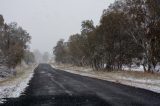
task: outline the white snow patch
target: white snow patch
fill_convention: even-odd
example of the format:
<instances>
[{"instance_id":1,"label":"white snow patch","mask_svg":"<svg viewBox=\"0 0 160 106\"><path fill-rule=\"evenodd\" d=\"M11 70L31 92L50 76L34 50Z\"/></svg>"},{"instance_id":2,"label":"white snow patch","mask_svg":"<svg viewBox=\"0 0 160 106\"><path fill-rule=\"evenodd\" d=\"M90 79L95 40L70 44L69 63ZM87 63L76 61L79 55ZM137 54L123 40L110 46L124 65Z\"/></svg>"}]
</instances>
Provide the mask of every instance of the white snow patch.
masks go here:
<instances>
[{"instance_id":1,"label":"white snow patch","mask_svg":"<svg viewBox=\"0 0 160 106\"><path fill-rule=\"evenodd\" d=\"M25 89L28 85L29 81L32 79L34 72L33 68L32 70L24 70L29 72L24 73L26 74L22 76L18 78L17 78L13 81L11 81L11 82L4 85L0 85L0 103L3 103L4 99L2 98L16 98L22 95L22 94L25 90Z\"/></svg>"},{"instance_id":2,"label":"white snow patch","mask_svg":"<svg viewBox=\"0 0 160 106\"><path fill-rule=\"evenodd\" d=\"M128 71L139 71L144 72L144 69L142 65L138 66L133 65L129 68L128 66L123 66L123 68L121 69ZM155 67L155 71L159 72L160 70L160 65L158 65Z\"/></svg>"},{"instance_id":3,"label":"white snow patch","mask_svg":"<svg viewBox=\"0 0 160 106\"><path fill-rule=\"evenodd\" d=\"M128 71L142 71L143 73L144 70L142 65L138 67L136 66L131 66L131 68L130 68L127 66L123 66L123 68L121 69Z\"/></svg>"}]
</instances>

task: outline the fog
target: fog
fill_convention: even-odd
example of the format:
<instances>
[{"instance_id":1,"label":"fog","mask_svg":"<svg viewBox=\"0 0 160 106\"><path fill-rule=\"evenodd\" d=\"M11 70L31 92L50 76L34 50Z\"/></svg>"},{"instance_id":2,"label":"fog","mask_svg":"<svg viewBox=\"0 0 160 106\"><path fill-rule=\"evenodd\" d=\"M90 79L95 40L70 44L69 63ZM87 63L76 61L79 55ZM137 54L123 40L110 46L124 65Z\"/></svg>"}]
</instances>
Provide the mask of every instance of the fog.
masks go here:
<instances>
[{"instance_id":1,"label":"fog","mask_svg":"<svg viewBox=\"0 0 160 106\"><path fill-rule=\"evenodd\" d=\"M72 34L79 33L81 28L81 22L84 20L91 19L94 21L95 25L99 23L99 20L102 14L103 9L106 9L110 3L112 3L116 0L0 0L0 12L4 17L5 21L8 23L12 22L16 22L26 30L29 32L32 37L32 40L30 46L31 50L38 49L42 52L48 51L46 52L52 53L52 50L56 43L60 38L66 39Z\"/></svg>"}]
</instances>

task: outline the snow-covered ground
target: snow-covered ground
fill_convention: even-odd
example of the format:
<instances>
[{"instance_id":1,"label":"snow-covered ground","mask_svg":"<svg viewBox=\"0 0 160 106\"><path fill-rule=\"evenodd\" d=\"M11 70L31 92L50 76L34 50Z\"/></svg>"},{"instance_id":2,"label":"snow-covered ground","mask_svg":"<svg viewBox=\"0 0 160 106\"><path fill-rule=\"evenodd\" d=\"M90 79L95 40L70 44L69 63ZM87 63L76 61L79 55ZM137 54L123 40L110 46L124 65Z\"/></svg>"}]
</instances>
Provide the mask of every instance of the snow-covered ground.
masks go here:
<instances>
[{"instance_id":1,"label":"snow-covered ground","mask_svg":"<svg viewBox=\"0 0 160 106\"><path fill-rule=\"evenodd\" d=\"M142 64L140 67L133 66L130 68L126 66L122 66L124 67L121 69L128 71L144 71Z\"/></svg>"},{"instance_id":2,"label":"snow-covered ground","mask_svg":"<svg viewBox=\"0 0 160 106\"><path fill-rule=\"evenodd\" d=\"M123 68L123 70L132 71L139 71L143 72L144 70L143 66L141 64L139 67L132 65L131 68L127 67L128 66L123 66L122 70ZM155 68L155 69L157 72L160 71L160 65L157 65Z\"/></svg>"},{"instance_id":3,"label":"snow-covered ground","mask_svg":"<svg viewBox=\"0 0 160 106\"><path fill-rule=\"evenodd\" d=\"M70 66L60 65L62 66L56 65L52 65L53 68L60 69L64 70L71 73L78 74L84 76L86 76L99 79L105 80L118 83L131 86L140 88L149 90L155 92L160 93L160 75L148 74L141 72L132 72L128 71L122 72L110 72L96 71L92 71L92 69L88 68L80 67ZM136 71L142 71L137 69Z\"/></svg>"},{"instance_id":4,"label":"snow-covered ground","mask_svg":"<svg viewBox=\"0 0 160 106\"><path fill-rule=\"evenodd\" d=\"M2 79L9 77L13 75L15 71L14 69L10 69L6 66L4 66L0 64L0 80L4 80Z\"/></svg>"},{"instance_id":5,"label":"snow-covered ground","mask_svg":"<svg viewBox=\"0 0 160 106\"><path fill-rule=\"evenodd\" d=\"M17 76L6 79L0 81L0 103L3 103L3 98L14 98L19 97L22 93L23 95L23 93L25 89L28 85L29 82L33 76L34 71L34 67L36 66L25 69L19 74L17 74Z\"/></svg>"}]
</instances>

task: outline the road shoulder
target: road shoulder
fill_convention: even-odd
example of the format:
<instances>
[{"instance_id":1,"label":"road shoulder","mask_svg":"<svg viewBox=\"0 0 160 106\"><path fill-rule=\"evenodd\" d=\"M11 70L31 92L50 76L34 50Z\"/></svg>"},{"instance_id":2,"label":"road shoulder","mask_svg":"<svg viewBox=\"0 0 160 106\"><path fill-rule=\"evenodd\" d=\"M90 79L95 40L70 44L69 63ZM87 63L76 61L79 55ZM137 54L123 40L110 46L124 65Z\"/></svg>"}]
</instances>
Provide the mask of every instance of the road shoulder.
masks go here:
<instances>
[{"instance_id":1,"label":"road shoulder","mask_svg":"<svg viewBox=\"0 0 160 106\"><path fill-rule=\"evenodd\" d=\"M89 68L79 67L72 66L60 65L51 64L51 65L53 68L63 70L70 73L77 74L83 76L85 76L98 79L104 80L112 82L119 83L121 84L130 86L144 89L152 91L158 93L160 93L160 80L157 76L157 78L150 78L148 77L149 75L142 74L144 75L141 77L137 77L137 74L141 72L135 72L131 73L125 72L127 73L115 72L104 72L100 71L102 72L93 71L93 70ZM130 75L134 73L136 75ZM153 75L152 77L154 77Z\"/></svg>"},{"instance_id":2,"label":"road shoulder","mask_svg":"<svg viewBox=\"0 0 160 106\"><path fill-rule=\"evenodd\" d=\"M3 98L14 98L18 97L23 94L23 91L24 93L26 87L27 87L29 82L33 76L34 70L36 66L36 65L32 66L29 66L24 68L24 67L19 68L18 71L17 75L6 79L0 82L0 103L3 103Z\"/></svg>"}]
</instances>

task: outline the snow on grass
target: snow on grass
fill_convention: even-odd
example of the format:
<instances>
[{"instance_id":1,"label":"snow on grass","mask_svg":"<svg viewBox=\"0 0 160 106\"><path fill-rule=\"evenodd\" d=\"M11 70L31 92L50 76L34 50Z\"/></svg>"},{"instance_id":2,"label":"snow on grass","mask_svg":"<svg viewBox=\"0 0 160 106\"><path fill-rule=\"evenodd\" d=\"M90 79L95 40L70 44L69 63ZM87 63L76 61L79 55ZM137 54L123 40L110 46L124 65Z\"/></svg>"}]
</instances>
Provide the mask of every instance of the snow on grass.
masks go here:
<instances>
[{"instance_id":1,"label":"snow on grass","mask_svg":"<svg viewBox=\"0 0 160 106\"><path fill-rule=\"evenodd\" d=\"M91 69L90 68L86 68L86 69L81 67L80 68L78 67L72 67L64 66L52 65L52 67L57 69L61 69L68 72L81 75L83 76L87 76L90 77L104 80L118 83L131 86L140 88L152 91L158 93L160 93L160 75L148 74L146 74L142 72L133 72L127 71L111 72L95 71L91 71ZM85 71L83 70L85 69ZM138 69L137 71L139 71Z\"/></svg>"},{"instance_id":2,"label":"snow on grass","mask_svg":"<svg viewBox=\"0 0 160 106\"><path fill-rule=\"evenodd\" d=\"M3 98L15 98L20 96L24 92L26 87L27 87L29 82L33 76L34 70L33 72L34 68L32 68L34 67L30 68L24 70L19 74L16 76L0 82L0 103L3 103L4 99L3 101Z\"/></svg>"},{"instance_id":3,"label":"snow on grass","mask_svg":"<svg viewBox=\"0 0 160 106\"><path fill-rule=\"evenodd\" d=\"M126 66L122 66L124 67L121 69L128 71L139 71L143 72L144 70L143 66L142 65L138 67L137 66L133 66L130 68Z\"/></svg>"},{"instance_id":4,"label":"snow on grass","mask_svg":"<svg viewBox=\"0 0 160 106\"><path fill-rule=\"evenodd\" d=\"M144 72L144 69L142 65L138 66L133 65L129 68L128 66L123 66L123 68L121 69L128 71L137 71ZM160 71L160 65L158 65L155 67L155 71L158 72Z\"/></svg>"}]
</instances>

